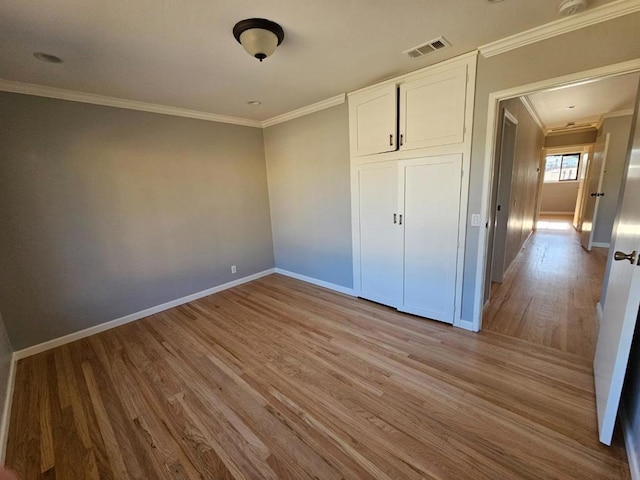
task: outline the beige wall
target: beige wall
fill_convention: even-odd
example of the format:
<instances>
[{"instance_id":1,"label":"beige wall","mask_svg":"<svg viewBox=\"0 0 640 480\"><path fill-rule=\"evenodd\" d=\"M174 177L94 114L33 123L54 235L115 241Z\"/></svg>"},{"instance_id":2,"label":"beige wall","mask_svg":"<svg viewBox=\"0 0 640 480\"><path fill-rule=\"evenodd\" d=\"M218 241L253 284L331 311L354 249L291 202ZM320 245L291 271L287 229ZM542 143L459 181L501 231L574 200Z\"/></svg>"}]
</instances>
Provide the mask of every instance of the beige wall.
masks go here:
<instances>
[{"instance_id":1,"label":"beige wall","mask_svg":"<svg viewBox=\"0 0 640 480\"><path fill-rule=\"evenodd\" d=\"M19 349L86 328L274 267L262 129L258 129L2 92L0 102L0 271L13 281L0 284L0 306L13 347ZM230 274L232 264L237 265L237 275Z\"/></svg>"},{"instance_id":2,"label":"beige wall","mask_svg":"<svg viewBox=\"0 0 640 480\"><path fill-rule=\"evenodd\" d=\"M502 106L518 119L513 168L511 172L501 171L501 175L507 179L510 175L511 191L507 214L508 214L505 255L505 271L509 267L533 230L536 210L539 173L544 139L544 134L519 98L500 102Z\"/></svg>"},{"instance_id":3,"label":"beige wall","mask_svg":"<svg viewBox=\"0 0 640 480\"><path fill-rule=\"evenodd\" d=\"M479 212L482 195L484 165L489 159L485 159L485 144L487 125L488 100L491 93L586 70L640 58L640 44L637 40L640 21L640 13L634 13L516 49L490 58L479 56L476 83L469 199L469 225L471 215ZM462 319L472 320L479 306L475 304L476 270L479 256L483 256L485 252L478 252L479 228L468 227L465 258Z\"/></svg>"},{"instance_id":4,"label":"beige wall","mask_svg":"<svg viewBox=\"0 0 640 480\"><path fill-rule=\"evenodd\" d=\"M541 198L541 205L540 209L541 213L562 213L573 214L575 210L579 185L578 181L566 181L562 182L544 183L542 187Z\"/></svg>"},{"instance_id":5,"label":"beige wall","mask_svg":"<svg viewBox=\"0 0 640 480\"><path fill-rule=\"evenodd\" d=\"M599 243L610 243L611 235L617 209L618 199L626 162L631 128L632 115L605 119L598 135L610 133L610 142L605 167L602 192L606 195L600 199L593 237L593 241Z\"/></svg>"},{"instance_id":6,"label":"beige wall","mask_svg":"<svg viewBox=\"0 0 640 480\"><path fill-rule=\"evenodd\" d=\"M264 134L276 267L345 287L351 288L353 283L352 263L350 192L350 165L348 133L348 109L346 103L338 106L267 128Z\"/></svg>"}]
</instances>

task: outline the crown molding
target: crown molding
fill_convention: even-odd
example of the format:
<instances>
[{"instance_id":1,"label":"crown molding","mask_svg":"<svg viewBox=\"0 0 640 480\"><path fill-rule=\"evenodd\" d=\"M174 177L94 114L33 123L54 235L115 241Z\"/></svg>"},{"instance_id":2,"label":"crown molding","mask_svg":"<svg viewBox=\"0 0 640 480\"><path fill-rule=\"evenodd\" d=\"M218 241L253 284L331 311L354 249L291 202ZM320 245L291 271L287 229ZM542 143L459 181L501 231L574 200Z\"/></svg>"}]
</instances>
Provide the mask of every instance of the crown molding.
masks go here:
<instances>
[{"instance_id":1,"label":"crown molding","mask_svg":"<svg viewBox=\"0 0 640 480\"><path fill-rule=\"evenodd\" d=\"M394 76L389 78L356 90L347 93L347 97L369 91L372 91L385 85L395 84L398 85L410 81L424 73L438 73L453 66L468 64L472 62L475 65L478 54L478 50L475 50L444 60L398 76Z\"/></svg>"},{"instance_id":2,"label":"crown molding","mask_svg":"<svg viewBox=\"0 0 640 480\"><path fill-rule=\"evenodd\" d=\"M345 102L345 94L343 93L322 101L285 113L263 121L261 124L262 128L273 126L297 118L342 104Z\"/></svg>"},{"instance_id":3,"label":"crown molding","mask_svg":"<svg viewBox=\"0 0 640 480\"><path fill-rule=\"evenodd\" d=\"M45 97L90 104L141 111L190 118L214 122L231 124L256 128L265 128L332 107L344 103L346 97L344 93L299 109L262 121L222 115L149 103L75 91L39 85L0 79L0 91Z\"/></svg>"},{"instance_id":4,"label":"crown molding","mask_svg":"<svg viewBox=\"0 0 640 480\"><path fill-rule=\"evenodd\" d=\"M262 128L262 122L238 117L227 116L192 110L112 97L69 90L33 84L24 83L0 79L0 91L24 94L92 104L169 115L243 126L258 128Z\"/></svg>"},{"instance_id":5,"label":"crown molding","mask_svg":"<svg viewBox=\"0 0 640 480\"><path fill-rule=\"evenodd\" d=\"M516 34L484 45L478 48L481 54L487 58L533 43L602 22L640 11L640 0L617 0L588 11L554 21Z\"/></svg>"},{"instance_id":6,"label":"crown molding","mask_svg":"<svg viewBox=\"0 0 640 480\"><path fill-rule=\"evenodd\" d=\"M522 103L526 109L532 117L538 126L545 135L547 134L549 129L544 125L540 118L538 113L528 97L526 96L521 96L520 99Z\"/></svg>"}]
</instances>

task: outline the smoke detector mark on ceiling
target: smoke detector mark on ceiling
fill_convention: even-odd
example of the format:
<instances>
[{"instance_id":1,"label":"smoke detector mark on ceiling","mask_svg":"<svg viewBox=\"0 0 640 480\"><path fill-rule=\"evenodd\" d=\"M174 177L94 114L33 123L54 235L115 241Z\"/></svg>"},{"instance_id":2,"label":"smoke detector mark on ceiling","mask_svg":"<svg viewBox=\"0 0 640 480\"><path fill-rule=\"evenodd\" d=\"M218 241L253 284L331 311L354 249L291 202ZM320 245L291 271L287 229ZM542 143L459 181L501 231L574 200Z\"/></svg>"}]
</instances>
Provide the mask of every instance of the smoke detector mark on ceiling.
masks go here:
<instances>
[{"instance_id":1,"label":"smoke detector mark on ceiling","mask_svg":"<svg viewBox=\"0 0 640 480\"><path fill-rule=\"evenodd\" d=\"M443 37L441 36L437 38L425 43L412 48L403 52L403 53L408 55L412 59L416 59L428 54L451 46L451 44Z\"/></svg>"},{"instance_id":2,"label":"smoke detector mark on ceiling","mask_svg":"<svg viewBox=\"0 0 640 480\"><path fill-rule=\"evenodd\" d=\"M580 12L586 9L588 5L588 0L563 0L559 7L559 13L566 16L575 14Z\"/></svg>"}]
</instances>

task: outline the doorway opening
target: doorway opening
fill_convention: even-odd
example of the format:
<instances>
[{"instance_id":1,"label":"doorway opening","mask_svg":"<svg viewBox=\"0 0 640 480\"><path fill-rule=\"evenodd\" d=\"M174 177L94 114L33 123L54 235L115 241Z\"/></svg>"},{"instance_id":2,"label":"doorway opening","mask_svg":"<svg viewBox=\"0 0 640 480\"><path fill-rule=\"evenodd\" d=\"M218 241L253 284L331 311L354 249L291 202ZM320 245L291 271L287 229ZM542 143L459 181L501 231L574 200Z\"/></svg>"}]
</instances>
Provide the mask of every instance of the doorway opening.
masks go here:
<instances>
[{"instance_id":1,"label":"doorway opening","mask_svg":"<svg viewBox=\"0 0 640 480\"><path fill-rule=\"evenodd\" d=\"M487 253L484 268L483 311L483 329L492 331L588 358L593 359L598 328L595 308L601 297L604 274L626 157L639 74L631 73L583 81L504 99L499 102L487 229Z\"/></svg>"}]
</instances>

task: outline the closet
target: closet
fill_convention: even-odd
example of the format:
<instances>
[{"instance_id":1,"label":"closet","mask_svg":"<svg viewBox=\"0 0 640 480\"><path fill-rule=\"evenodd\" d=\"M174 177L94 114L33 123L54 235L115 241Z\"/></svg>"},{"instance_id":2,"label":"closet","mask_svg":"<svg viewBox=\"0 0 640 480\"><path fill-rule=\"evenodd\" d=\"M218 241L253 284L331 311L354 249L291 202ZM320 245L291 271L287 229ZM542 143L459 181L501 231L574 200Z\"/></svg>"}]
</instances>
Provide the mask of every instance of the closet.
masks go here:
<instances>
[{"instance_id":1,"label":"closet","mask_svg":"<svg viewBox=\"0 0 640 480\"><path fill-rule=\"evenodd\" d=\"M354 289L358 296L396 308L401 311L448 323L460 324L460 309L462 270L466 224L466 201L468 189L469 137L473 98L473 80L475 73L475 55L468 55L349 94L352 191L352 214L354 261Z\"/></svg>"}]
</instances>

